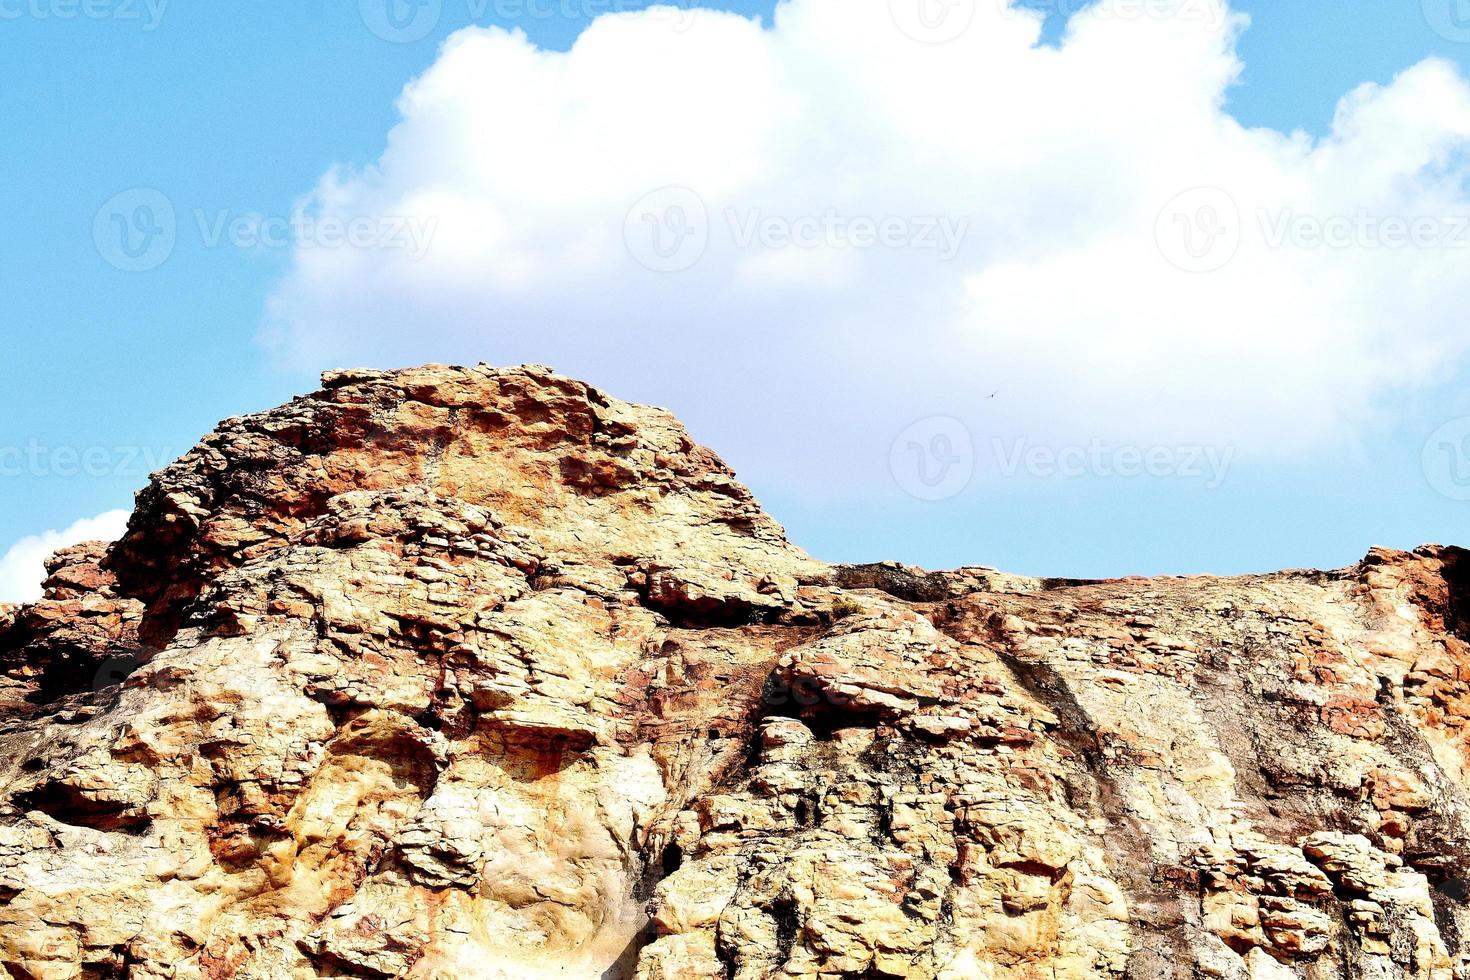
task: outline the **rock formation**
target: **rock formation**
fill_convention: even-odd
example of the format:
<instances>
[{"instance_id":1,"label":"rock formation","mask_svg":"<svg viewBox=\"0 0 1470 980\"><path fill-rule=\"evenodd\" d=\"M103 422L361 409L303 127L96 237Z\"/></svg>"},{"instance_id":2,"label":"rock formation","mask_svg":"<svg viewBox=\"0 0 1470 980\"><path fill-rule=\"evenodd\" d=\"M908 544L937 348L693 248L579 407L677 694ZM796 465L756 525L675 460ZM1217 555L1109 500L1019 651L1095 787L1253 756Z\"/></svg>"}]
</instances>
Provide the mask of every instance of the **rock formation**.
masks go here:
<instances>
[{"instance_id":1,"label":"rock formation","mask_svg":"<svg viewBox=\"0 0 1470 980\"><path fill-rule=\"evenodd\" d=\"M1464 550L1375 551L1352 569L1243 577L1074 582L1023 578L982 568L930 574L896 565L830 566L795 549L725 466L663 411L626 404L546 369L436 368L329 373L322 391L265 414L229 420L142 491L126 537L112 548L73 548L52 560L43 601L0 614L0 978L557 978L617 980L1218 978L1222 980L1470 979L1470 560Z\"/></svg>"}]
</instances>

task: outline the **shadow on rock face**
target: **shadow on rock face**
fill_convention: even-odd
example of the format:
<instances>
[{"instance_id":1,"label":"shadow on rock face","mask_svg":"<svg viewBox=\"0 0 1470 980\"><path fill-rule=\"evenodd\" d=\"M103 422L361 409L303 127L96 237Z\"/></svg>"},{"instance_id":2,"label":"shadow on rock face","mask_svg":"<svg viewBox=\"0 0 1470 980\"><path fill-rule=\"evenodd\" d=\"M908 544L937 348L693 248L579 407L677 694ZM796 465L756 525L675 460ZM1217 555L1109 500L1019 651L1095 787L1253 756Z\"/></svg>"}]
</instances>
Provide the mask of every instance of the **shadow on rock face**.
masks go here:
<instances>
[{"instance_id":1,"label":"shadow on rock face","mask_svg":"<svg viewBox=\"0 0 1470 980\"><path fill-rule=\"evenodd\" d=\"M1444 575L1448 588L1447 627L1461 639L1470 642L1470 551L1459 548L1447 548L1444 552Z\"/></svg>"}]
</instances>

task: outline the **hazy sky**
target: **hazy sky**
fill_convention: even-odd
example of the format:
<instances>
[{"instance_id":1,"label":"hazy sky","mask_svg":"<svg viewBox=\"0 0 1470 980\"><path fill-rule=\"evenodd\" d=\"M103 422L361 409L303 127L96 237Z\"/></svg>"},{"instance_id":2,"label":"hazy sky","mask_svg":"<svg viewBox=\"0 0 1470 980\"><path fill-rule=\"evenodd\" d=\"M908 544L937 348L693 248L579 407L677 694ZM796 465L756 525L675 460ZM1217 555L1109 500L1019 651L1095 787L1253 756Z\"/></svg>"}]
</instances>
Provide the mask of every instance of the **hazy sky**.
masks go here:
<instances>
[{"instance_id":1,"label":"hazy sky","mask_svg":"<svg viewBox=\"0 0 1470 980\"><path fill-rule=\"evenodd\" d=\"M313 0L289 4L99 0L0 0L1 89L0 308L8 370L0 428L0 555L0 601L33 593L41 554L72 537L110 533L149 472L185 450L221 418L270 407L312 387L324 367L428 362L546 362L633 400L666 404L731 463L798 543L821 557L1090 576L1347 565L1375 544L1470 543L1470 328L1470 18L1459 0L1350 5L1326 0L1051 0L803 0L653 9L616 0Z\"/></svg>"}]
</instances>

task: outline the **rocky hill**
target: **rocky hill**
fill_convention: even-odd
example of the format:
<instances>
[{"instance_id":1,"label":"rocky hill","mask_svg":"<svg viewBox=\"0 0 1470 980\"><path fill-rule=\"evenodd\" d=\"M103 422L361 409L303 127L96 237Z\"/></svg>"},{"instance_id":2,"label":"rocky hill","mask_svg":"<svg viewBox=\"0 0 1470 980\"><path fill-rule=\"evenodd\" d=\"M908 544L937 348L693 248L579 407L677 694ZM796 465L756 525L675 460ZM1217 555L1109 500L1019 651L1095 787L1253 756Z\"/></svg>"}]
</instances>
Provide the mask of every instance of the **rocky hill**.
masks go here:
<instances>
[{"instance_id":1,"label":"rocky hill","mask_svg":"<svg viewBox=\"0 0 1470 980\"><path fill-rule=\"evenodd\" d=\"M980 568L933 574L894 565L830 566L795 549L724 464L663 411L624 403L546 369L476 367L328 374L322 391L265 414L228 420L142 492L125 539L57 554L41 602L0 613L0 978L565 978L595 980L1246 978L1463 980L1470 975L1470 553L1450 547L1375 553L1345 571L1083 583L1029 579Z\"/></svg>"}]
</instances>

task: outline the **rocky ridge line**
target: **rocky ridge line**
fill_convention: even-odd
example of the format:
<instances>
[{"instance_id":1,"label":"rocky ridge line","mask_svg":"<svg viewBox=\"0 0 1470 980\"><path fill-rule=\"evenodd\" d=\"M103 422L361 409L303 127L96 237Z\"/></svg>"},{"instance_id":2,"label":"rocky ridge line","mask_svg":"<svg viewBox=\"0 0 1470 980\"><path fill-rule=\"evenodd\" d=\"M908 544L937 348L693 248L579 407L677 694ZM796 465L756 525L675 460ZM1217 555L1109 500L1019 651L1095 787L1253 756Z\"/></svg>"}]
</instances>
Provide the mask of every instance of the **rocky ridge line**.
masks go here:
<instances>
[{"instance_id":1,"label":"rocky ridge line","mask_svg":"<svg viewBox=\"0 0 1470 980\"><path fill-rule=\"evenodd\" d=\"M56 556L40 603L0 611L0 978L634 978L638 980L1167 978L1469 978L1470 808L1470 559L1456 547L1375 553L1345 571L1081 583L1031 579L980 568L933 574L893 564L831 567L795 549L725 465L663 411L624 403L547 369L431 368L332 373L321 391L269 412L228 421L143 490L125 539Z\"/></svg>"}]
</instances>

